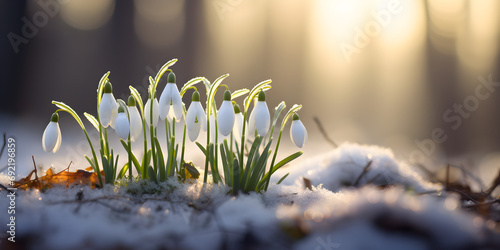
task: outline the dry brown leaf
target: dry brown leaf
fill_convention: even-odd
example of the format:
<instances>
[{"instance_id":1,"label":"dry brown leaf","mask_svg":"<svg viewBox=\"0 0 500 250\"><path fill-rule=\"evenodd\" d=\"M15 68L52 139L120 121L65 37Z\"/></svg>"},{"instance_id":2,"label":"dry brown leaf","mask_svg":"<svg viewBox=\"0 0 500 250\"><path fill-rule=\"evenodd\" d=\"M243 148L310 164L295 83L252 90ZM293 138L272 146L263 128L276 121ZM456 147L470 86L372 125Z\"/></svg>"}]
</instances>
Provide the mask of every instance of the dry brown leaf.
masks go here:
<instances>
[{"instance_id":1,"label":"dry brown leaf","mask_svg":"<svg viewBox=\"0 0 500 250\"><path fill-rule=\"evenodd\" d=\"M30 188L41 189L45 189L54 187L59 186L63 186L66 188L73 185L89 185L94 188L99 186L99 180L97 174L94 172L89 172L85 170L77 170L76 172L64 171L54 174L53 170L49 168L46 172L44 176L31 180L33 173L37 173L34 169L27 177L23 178L18 181L14 181L14 187L25 190ZM101 175L104 176L104 171L101 171Z\"/></svg>"}]
</instances>

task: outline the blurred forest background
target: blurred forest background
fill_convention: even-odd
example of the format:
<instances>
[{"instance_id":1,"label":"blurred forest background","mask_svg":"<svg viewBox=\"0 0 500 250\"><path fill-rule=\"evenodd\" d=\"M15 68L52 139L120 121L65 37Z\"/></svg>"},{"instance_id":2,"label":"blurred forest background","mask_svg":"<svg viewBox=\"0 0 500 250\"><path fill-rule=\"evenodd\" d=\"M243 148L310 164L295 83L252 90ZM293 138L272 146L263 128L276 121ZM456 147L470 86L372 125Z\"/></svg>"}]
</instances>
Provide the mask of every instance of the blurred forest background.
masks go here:
<instances>
[{"instance_id":1,"label":"blurred forest background","mask_svg":"<svg viewBox=\"0 0 500 250\"><path fill-rule=\"evenodd\" d=\"M81 113L88 111L95 114L95 90L100 77L109 70L116 98L127 98L129 85L136 86L145 97L148 75L154 75L161 65L172 58L180 59L174 67L179 87L192 77L205 76L211 81L226 72L232 75L225 81L233 89L248 88L265 79L273 79L273 89L268 92L268 104L271 109L284 99L288 106L299 102L305 106L299 115L311 133L308 148L326 152L329 148L312 119L317 116L336 143L347 141L391 147L401 159L428 157L449 160L457 156L475 156L500 158L495 152L500 152L500 91L495 91L495 86L487 87L484 81L500 82L500 1L494 0L372 0L209 0L205 1L161 0L122 1L114 0L44 0L36 1L0 0L0 33L2 37L0 51L0 126L2 130L15 130L17 124L34 124L40 137L54 109L51 100L65 101ZM65 127L77 127L68 115L61 124L65 136ZM188 105L190 98L183 98Z\"/></svg>"}]
</instances>

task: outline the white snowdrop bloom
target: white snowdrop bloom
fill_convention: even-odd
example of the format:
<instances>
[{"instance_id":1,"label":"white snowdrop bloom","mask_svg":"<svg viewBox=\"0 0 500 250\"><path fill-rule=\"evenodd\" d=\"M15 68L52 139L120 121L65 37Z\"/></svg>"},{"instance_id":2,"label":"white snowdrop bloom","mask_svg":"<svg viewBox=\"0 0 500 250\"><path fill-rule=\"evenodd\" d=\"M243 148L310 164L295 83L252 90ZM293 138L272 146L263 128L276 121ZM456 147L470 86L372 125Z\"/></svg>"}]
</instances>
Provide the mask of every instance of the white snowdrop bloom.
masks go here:
<instances>
[{"instance_id":1,"label":"white snowdrop bloom","mask_svg":"<svg viewBox=\"0 0 500 250\"><path fill-rule=\"evenodd\" d=\"M204 110L200 102L200 96L198 91L195 91L192 96L192 101L187 111L186 116L186 123L189 139L193 142L198 138L201 127L206 132L206 115Z\"/></svg>"},{"instance_id":2,"label":"white snowdrop bloom","mask_svg":"<svg viewBox=\"0 0 500 250\"><path fill-rule=\"evenodd\" d=\"M102 126L106 128L110 125L113 127L114 126L114 122L118 113L117 111L118 107L118 105L112 93L112 86L110 82L107 82L104 87L103 94L100 104L99 109L99 119L101 123Z\"/></svg>"},{"instance_id":3,"label":"white snowdrop bloom","mask_svg":"<svg viewBox=\"0 0 500 250\"><path fill-rule=\"evenodd\" d=\"M128 102L128 109L130 121L130 140L134 142L141 135L142 129L142 119L138 110L136 106L136 101L134 97L130 95Z\"/></svg>"},{"instance_id":4,"label":"white snowdrop bloom","mask_svg":"<svg viewBox=\"0 0 500 250\"><path fill-rule=\"evenodd\" d=\"M218 129L220 134L224 136L228 136L231 132L234 126L235 119L235 115L234 108L231 102L231 95L230 91L226 90L224 94L224 98L222 103L217 114Z\"/></svg>"},{"instance_id":5,"label":"white snowdrop bloom","mask_svg":"<svg viewBox=\"0 0 500 250\"><path fill-rule=\"evenodd\" d=\"M235 117L235 121L233 129L233 137L236 142L240 143L242 137L243 123L244 119L243 115L240 110L240 108L238 104L235 104L234 107Z\"/></svg>"},{"instance_id":6,"label":"white snowdrop bloom","mask_svg":"<svg viewBox=\"0 0 500 250\"><path fill-rule=\"evenodd\" d=\"M43 151L56 153L59 149L61 145L62 139L61 131L58 123L59 117L57 113L54 113L51 118L51 120L44 131L42 138L42 146L44 150Z\"/></svg>"},{"instance_id":7,"label":"white snowdrop bloom","mask_svg":"<svg viewBox=\"0 0 500 250\"><path fill-rule=\"evenodd\" d=\"M167 84L162 93L159 100L159 113L161 120L165 120L172 111L171 106L173 110L173 117L175 117L176 121L179 122L182 115L183 108L182 105L182 100L178 89L175 83L175 74L171 72L168 76Z\"/></svg>"},{"instance_id":8,"label":"white snowdrop bloom","mask_svg":"<svg viewBox=\"0 0 500 250\"><path fill-rule=\"evenodd\" d=\"M264 91L261 91L258 96L258 100L253 109L250 115L249 120L249 136L253 136L256 129L257 133L261 136L265 136L269 129L270 123L270 115L268 107L265 101L265 95Z\"/></svg>"},{"instance_id":9,"label":"white snowdrop bloom","mask_svg":"<svg viewBox=\"0 0 500 250\"><path fill-rule=\"evenodd\" d=\"M115 123L115 130L117 134L121 139L126 140L128 139L130 128L129 120L125 112L124 108L120 106L118 110L118 114Z\"/></svg>"},{"instance_id":10,"label":"white snowdrop bloom","mask_svg":"<svg viewBox=\"0 0 500 250\"><path fill-rule=\"evenodd\" d=\"M306 144L308 137L307 131L305 127L301 121L300 120L298 115L294 114L292 119L292 123L290 129L290 136L292 140L292 141L297 147L301 148Z\"/></svg>"},{"instance_id":11,"label":"white snowdrop bloom","mask_svg":"<svg viewBox=\"0 0 500 250\"><path fill-rule=\"evenodd\" d=\"M212 143L215 143L215 134L216 130L215 125L215 117L213 113L210 116L210 139ZM228 139L228 136L223 136L217 128L217 139L216 143L221 143L225 140L223 139Z\"/></svg>"},{"instance_id":12,"label":"white snowdrop bloom","mask_svg":"<svg viewBox=\"0 0 500 250\"><path fill-rule=\"evenodd\" d=\"M158 122L159 118L159 104L157 99L155 98L153 102L153 127L157 127ZM151 125L151 111L150 113L151 107L151 99L148 99L148 100L145 105L144 110L145 120L148 127L152 126Z\"/></svg>"}]
</instances>

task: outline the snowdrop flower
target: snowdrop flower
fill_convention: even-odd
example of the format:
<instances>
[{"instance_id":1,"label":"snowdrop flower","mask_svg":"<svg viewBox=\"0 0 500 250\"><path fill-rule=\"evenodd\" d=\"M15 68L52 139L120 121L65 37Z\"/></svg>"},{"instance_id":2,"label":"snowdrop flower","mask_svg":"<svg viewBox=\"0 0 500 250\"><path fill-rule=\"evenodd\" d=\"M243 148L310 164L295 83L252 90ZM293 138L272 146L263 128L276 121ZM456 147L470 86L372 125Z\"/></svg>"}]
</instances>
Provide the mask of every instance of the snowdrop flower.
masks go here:
<instances>
[{"instance_id":1,"label":"snowdrop flower","mask_svg":"<svg viewBox=\"0 0 500 250\"><path fill-rule=\"evenodd\" d=\"M172 111L174 112L174 116L177 122L179 122L182 115L183 108L182 105L182 100L179 92L177 87L175 83L176 79L174 73L170 73L167 80L167 84L162 93L160 97L159 104L159 114L161 119L164 120ZM171 111L171 106L173 109Z\"/></svg>"},{"instance_id":2,"label":"snowdrop flower","mask_svg":"<svg viewBox=\"0 0 500 250\"><path fill-rule=\"evenodd\" d=\"M218 128L219 132L224 136L228 136L231 132L234 126L235 119L235 115L234 108L231 102L231 94L229 90L225 90L223 101L217 114Z\"/></svg>"},{"instance_id":3,"label":"snowdrop flower","mask_svg":"<svg viewBox=\"0 0 500 250\"><path fill-rule=\"evenodd\" d=\"M258 96L258 100L253 109L250 115L249 120L249 130L250 136L254 135L255 129L257 132L260 136L265 136L269 129L270 123L270 114L267 105L265 101L265 93L261 90Z\"/></svg>"},{"instance_id":4,"label":"snowdrop flower","mask_svg":"<svg viewBox=\"0 0 500 250\"><path fill-rule=\"evenodd\" d=\"M130 128L129 120L126 114L125 115L125 110L121 105L118 109L118 114L115 123L115 130L117 134L121 139L126 140L128 139Z\"/></svg>"},{"instance_id":5,"label":"snowdrop flower","mask_svg":"<svg viewBox=\"0 0 500 250\"><path fill-rule=\"evenodd\" d=\"M159 118L159 104L157 99L155 98L153 102L153 127L157 127L158 122ZM151 111L150 113L151 107L151 99L147 99L149 100L146 102L144 111L145 119L146 123L148 127L152 125L150 123L151 117Z\"/></svg>"},{"instance_id":6,"label":"snowdrop flower","mask_svg":"<svg viewBox=\"0 0 500 250\"><path fill-rule=\"evenodd\" d=\"M243 127L243 122L244 118L242 113L238 104L234 104L235 121L233 129L233 135L236 142L237 140L238 144L241 140Z\"/></svg>"},{"instance_id":7,"label":"snowdrop flower","mask_svg":"<svg viewBox=\"0 0 500 250\"><path fill-rule=\"evenodd\" d=\"M192 96L192 101L187 111L186 116L186 124L188 132L189 138L193 143L199 135L200 129L201 127L205 131L207 130L206 126L206 115L202 106L200 102L200 95L198 91L195 91Z\"/></svg>"},{"instance_id":8,"label":"snowdrop flower","mask_svg":"<svg viewBox=\"0 0 500 250\"><path fill-rule=\"evenodd\" d=\"M54 153L56 153L59 149L61 145L62 138L60 128L58 123L59 117L57 113L54 113L51 118L51 120L44 131L42 138L42 144L44 151L48 152L50 151Z\"/></svg>"},{"instance_id":9,"label":"snowdrop flower","mask_svg":"<svg viewBox=\"0 0 500 250\"><path fill-rule=\"evenodd\" d=\"M213 126L210 126L210 139L212 143L221 143L225 140L223 139L227 139L228 137L221 134L221 132L217 130L217 141L215 141L216 137L215 131L216 133L215 122L215 115L212 113L210 116L210 124Z\"/></svg>"},{"instance_id":10,"label":"snowdrop flower","mask_svg":"<svg viewBox=\"0 0 500 250\"><path fill-rule=\"evenodd\" d=\"M130 96L128 100L128 110L130 121L130 138L133 142L141 135L142 127L142 120L139 112L136 106L136 101L134 97Z\"/></svg>"},{"instance_id":11,"label":"snowdrop flower","mask_svg":"<svg viewBox=\"0 0 500 250\"><path fill-rule=\"evenodd\" d=\"M308 136L306 128L300 120L298 115L294 114L292 119L292 123L290 129L290 136L292 140L292 141L297 147L302 148L305 144L307 142Z\"/></svg>"},{"instance_id":12,"label":"snowdrop flower","mask_svg":"<svg viewBox=\"0 0 500 250\"><path fill-rule=\"evenodd\" d=\"M110 82L107 82L104 87L103 92L104 93L101 100L98 112L100 122L101 122L102 127L107 128L110 124L113 129L114 125L114 121L116 120L118 105L112 93L112 86Z\"/></svg>"}]
</instances>

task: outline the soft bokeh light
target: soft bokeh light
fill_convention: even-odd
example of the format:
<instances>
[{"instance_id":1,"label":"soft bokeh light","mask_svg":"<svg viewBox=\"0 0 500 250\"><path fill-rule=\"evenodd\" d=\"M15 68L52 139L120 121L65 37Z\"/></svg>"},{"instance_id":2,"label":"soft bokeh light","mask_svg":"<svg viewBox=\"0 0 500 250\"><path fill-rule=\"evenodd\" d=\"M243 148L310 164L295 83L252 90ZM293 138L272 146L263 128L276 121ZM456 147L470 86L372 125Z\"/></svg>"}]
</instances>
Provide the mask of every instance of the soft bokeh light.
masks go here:
<instances>
[{"instance_id":1,"label":"soft bokeh light","mask_svg":"<svg viewBox=\"0 0 500 250\"><path fill-rule=\"evenodd\" d=\"M70 0L68 1L63 1L64 4L61 4L61 16L66 23L73 27L77 29L86 30L91 30L99 28L108 22L113 15L115 4L115 0Z\"/></svg>"}]
</instances>

